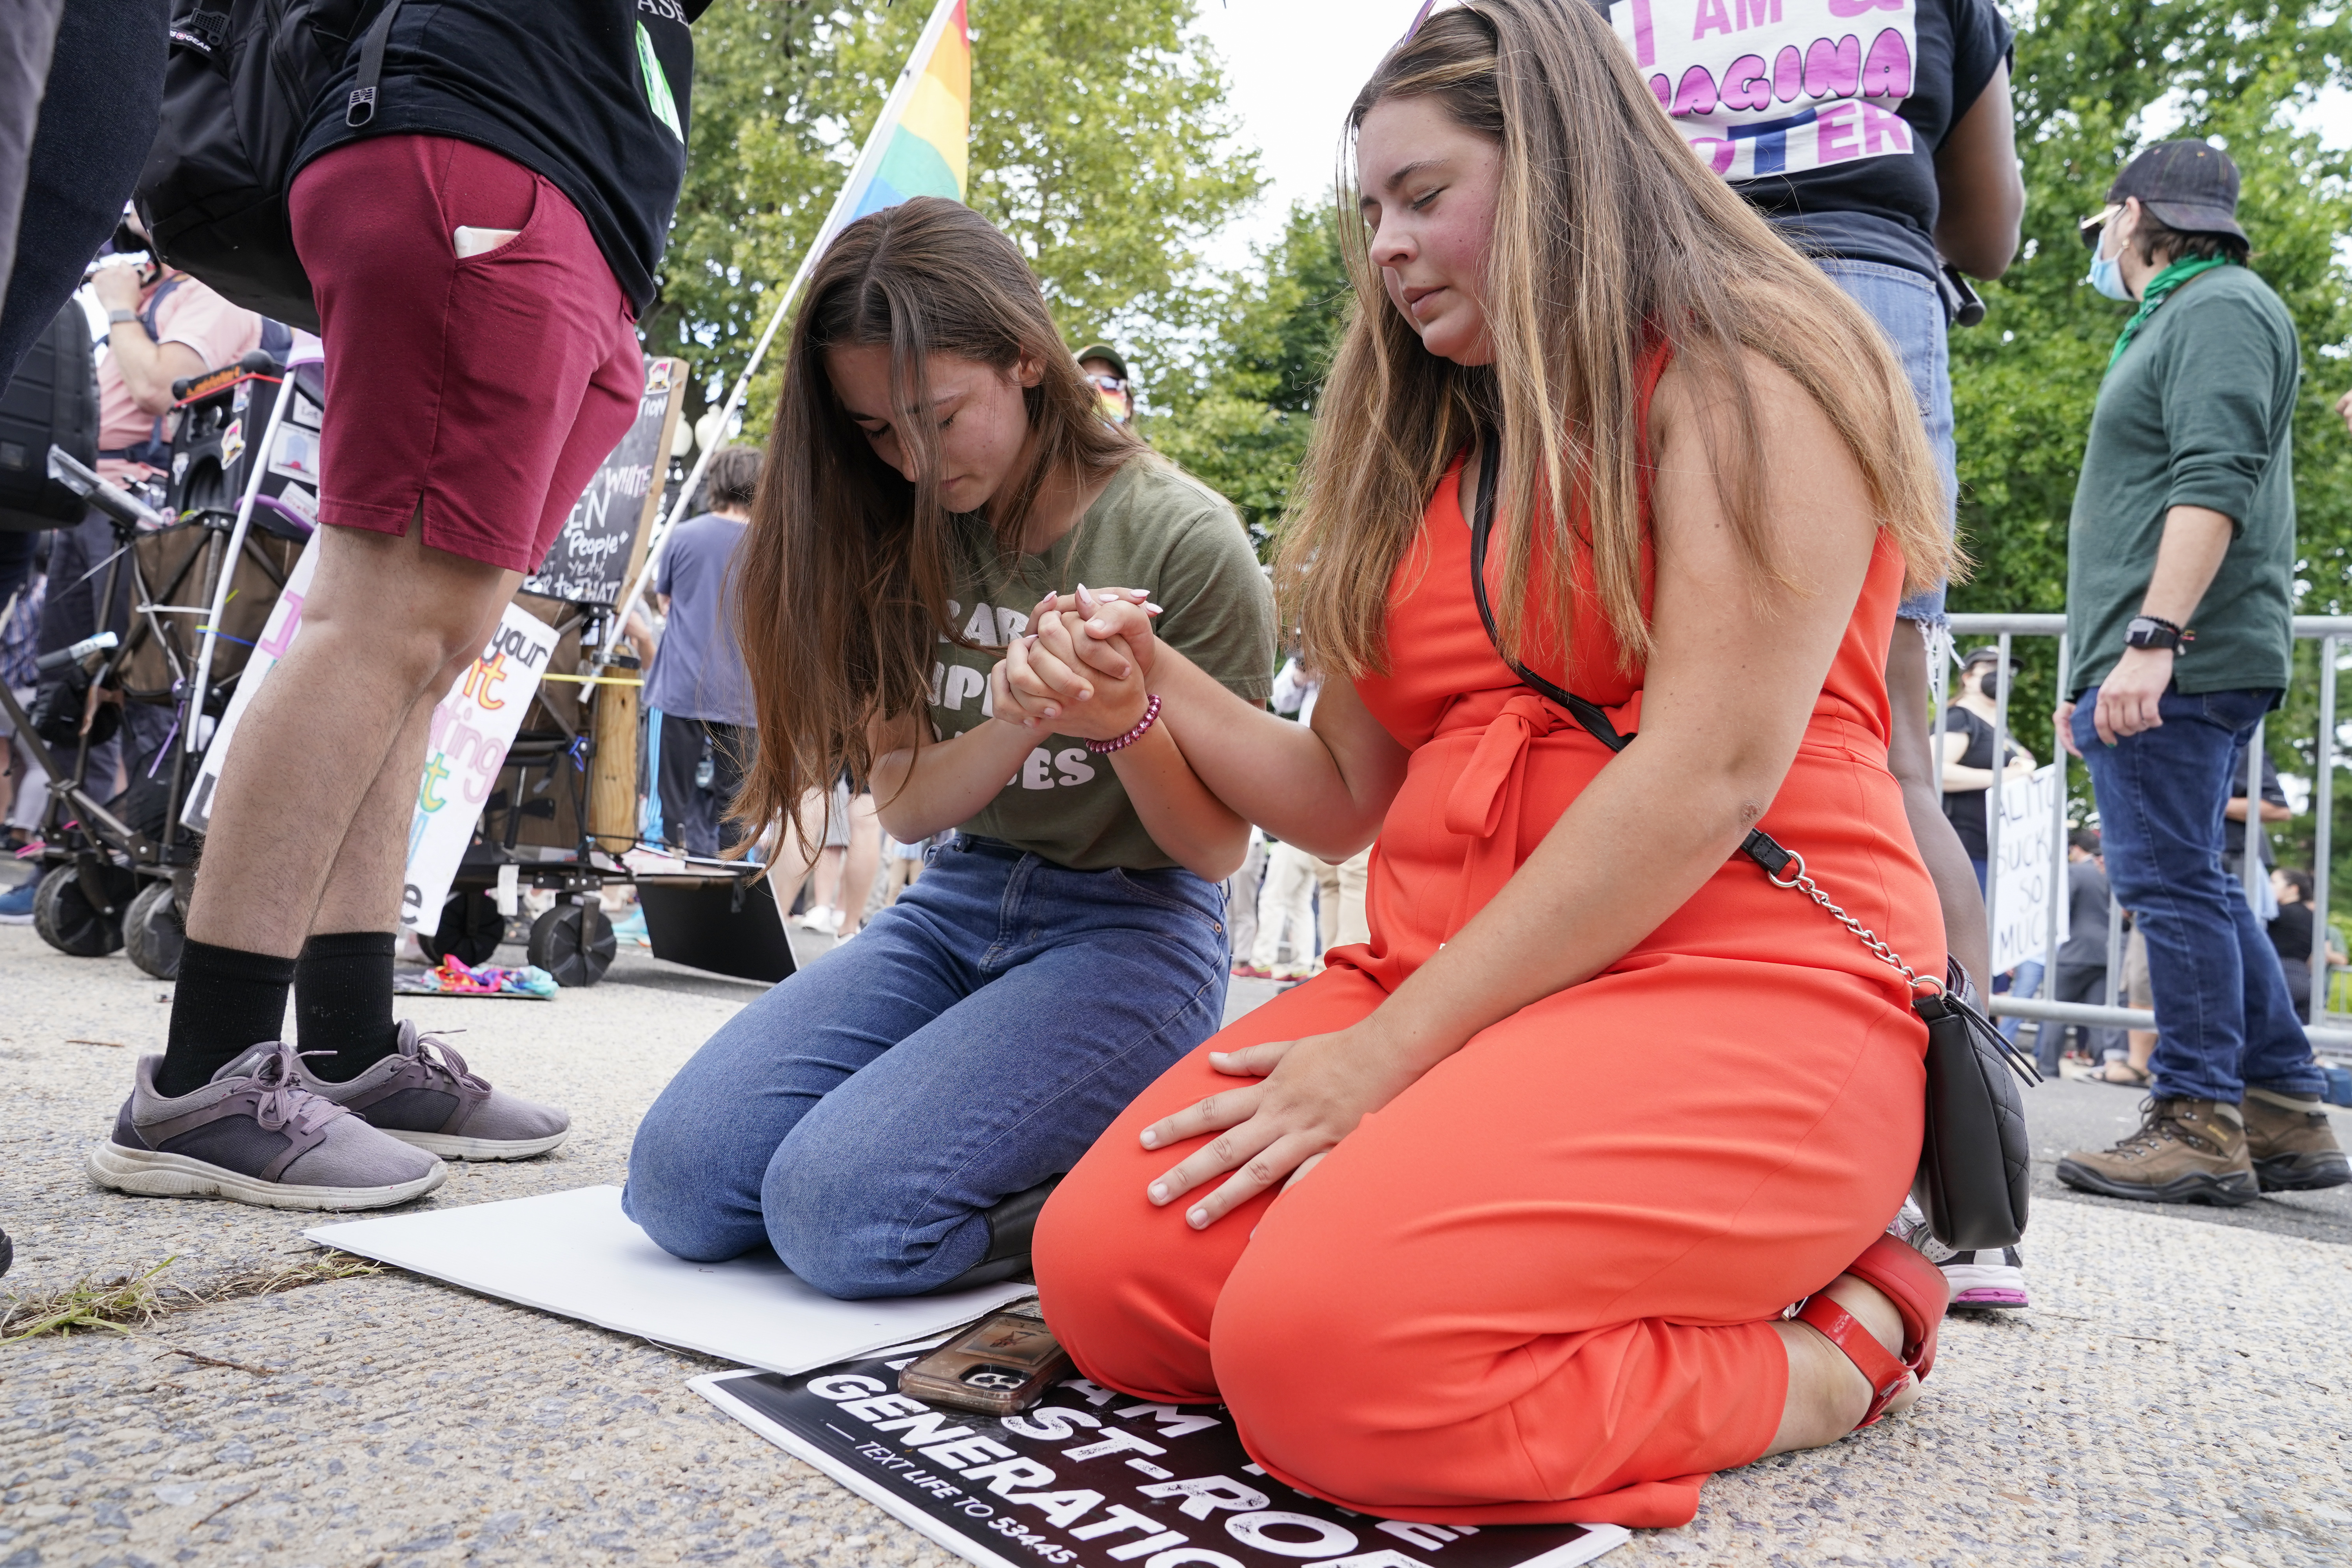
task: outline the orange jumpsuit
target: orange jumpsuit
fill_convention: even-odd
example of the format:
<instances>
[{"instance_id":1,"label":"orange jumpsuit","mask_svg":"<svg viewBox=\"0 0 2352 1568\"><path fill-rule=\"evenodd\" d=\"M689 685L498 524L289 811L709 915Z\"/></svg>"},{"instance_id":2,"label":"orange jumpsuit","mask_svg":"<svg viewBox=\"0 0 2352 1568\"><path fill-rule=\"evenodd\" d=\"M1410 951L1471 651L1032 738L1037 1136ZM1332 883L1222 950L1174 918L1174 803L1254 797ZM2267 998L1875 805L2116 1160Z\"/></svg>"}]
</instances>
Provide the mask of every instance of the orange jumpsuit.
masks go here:
<instances>
[{"instance_id":1,"label":"orange jumpsuit","mask_svg":"<svg viewBox=\"0 0 2352 1568\"><path fill-rule=\"evenodd\" d=\"M1104 1134L1045 1208L1034 1258L1047 1318L1095 1383L1156 1402L1224 1402L1255 1462L1299 1489L1365 1512L1443 1524L1575 1521L1670 1527L1691 1520L1705 1475L1759 1458L1782 1415L1788 1371L1771 1321L1858 1257L1900 1204L1920 1152L1925 1035L1901 979L1818 908L1734 857L1672 917L1601 974L1496 1022L1357 1128L1302 1183L1192 1232L1182 1200L1154 1209L1144 1188L1192 1148L1142 1150L1140 1128L1237 1080L1212 1070L1207 1052L1342 1029L1362 1019L1492 897L1610 755L1570 718L1521 684L1491 647L1472 598L1457 468L1443 481L1391 593L1391 674L1358 682L1367 707L1412 755L1370 862L1369 943L1334 951L1328 970L1227 1028L1157 1080ZM1923 973L1941 973L1944 931L1886 760L1889 719L1883 671L1904 565L1884 537L1792 766L1761 826L1803 857L1824 890ZM1554 681L1608 708L1621 733L1638 731L1640 669L1624 670L1598 613L1586 613Z\"/></svg>"}]
</instances>

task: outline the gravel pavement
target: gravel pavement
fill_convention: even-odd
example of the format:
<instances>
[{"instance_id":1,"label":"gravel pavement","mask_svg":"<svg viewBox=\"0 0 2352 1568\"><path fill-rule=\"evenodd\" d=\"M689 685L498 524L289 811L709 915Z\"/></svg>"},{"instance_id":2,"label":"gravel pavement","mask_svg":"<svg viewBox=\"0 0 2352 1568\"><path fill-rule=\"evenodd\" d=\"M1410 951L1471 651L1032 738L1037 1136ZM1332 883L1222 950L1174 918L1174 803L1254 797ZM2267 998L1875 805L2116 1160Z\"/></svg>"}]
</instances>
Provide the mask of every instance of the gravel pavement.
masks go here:
<instances>
[{"instance_id":1,"label":"gravel pavement","mask_svg":"<svg viewBox=\"0 0 2352 1568\"><path fill-rule=\"evenodd\" d=\"M714 1412L683 1384L716 1363L393 1272L188 1310L134 1333L51 1337L0 1347L0 1568L66 1564L393 1565L706 1561L765 1565L949 1564L940 1549ZM1613 1565L2177 1563L2339 1566L2352 1561L2352 1207L2340 1194L2273 1201L2236 1216L2072 1201L2042 1202L2028 1245L2032 1310L1948 1320L1937 1369L1917 1410L1827 1449L1762 1463L1714 1482L1693 1526L1645 1532L1603 1560ZM172 1263L160 1279L201 1288L313 1256L299 1233L313 1217L210 1202L129 1199L89 1187L81 1151L105 1132L139 1051L161 1048L169 992L122 959L68 960L17 927L0 928L1 1223L19 1249L7 1286L27 1296ZM488 1078L571 1108L577 1132L554 1156L513 1166L457 1165L429 1204L468 1204L620 1180L635 1119L690 1050L757 989L625 953L603 985L542 1003L419 999L404 1005L428 1028L467 1028L454 1042ZM2042 1163L2130 1124L2137 1096L2069 1083L2031 1096ZM1272 991L1237 982L1236 1012Z\"/></svg>"}]
</instances>

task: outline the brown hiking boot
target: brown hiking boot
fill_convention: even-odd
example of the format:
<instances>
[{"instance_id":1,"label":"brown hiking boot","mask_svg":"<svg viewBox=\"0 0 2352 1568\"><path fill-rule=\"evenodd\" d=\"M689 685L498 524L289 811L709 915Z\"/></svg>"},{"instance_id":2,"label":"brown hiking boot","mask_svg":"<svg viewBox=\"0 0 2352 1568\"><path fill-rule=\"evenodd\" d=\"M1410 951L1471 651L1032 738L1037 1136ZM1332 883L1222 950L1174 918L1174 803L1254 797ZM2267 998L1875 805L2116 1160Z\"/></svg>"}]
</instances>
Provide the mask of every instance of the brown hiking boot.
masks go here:
<instances>
[{"instance_id":1,"label":"brown hiking boot","mask_svg":"<svg viewBox=\"0 0 2352 1568\"><path fill-rule=\"evenodd\" d=\"M2257 1201L2262 1192L2249 1157L2245 1122L2239 1106L2210 1100L2155 1099L2145 1103L2143 1126L2107 1152L2071 1153L2057 1163L2058 1180L2076 1189L2112 1197L2159 1203L2200 1203L2234 1207Z\"/></svg>"},{"instance_id":2,"label":"brown hiking boot","mask_svg":"<svg viewBox=\"0 0 2352 1568\"><path fill-rule=\"evenodd\" d=\"M2298 1097L2259 1089L2248 1089L2243 1109L2247 1150L2262 1192L2324 1189L2352 1183L2352 1164L2335 1136L2330 1119L2316 1095Z\"/></svg>"}]
</instances>

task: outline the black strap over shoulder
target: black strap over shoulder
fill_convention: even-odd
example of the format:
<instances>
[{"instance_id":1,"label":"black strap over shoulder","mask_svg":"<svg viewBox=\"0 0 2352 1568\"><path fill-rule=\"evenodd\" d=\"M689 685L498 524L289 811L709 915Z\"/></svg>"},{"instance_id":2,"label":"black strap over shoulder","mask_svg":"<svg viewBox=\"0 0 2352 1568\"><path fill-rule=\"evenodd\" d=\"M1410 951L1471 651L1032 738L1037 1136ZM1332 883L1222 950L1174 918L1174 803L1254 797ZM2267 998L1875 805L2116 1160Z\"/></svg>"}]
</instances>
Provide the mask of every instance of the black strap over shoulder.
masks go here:
<instances>
[{"instance_id":1,"label":"black strap over shoulder","mask_svg":"<svg viewBox=\"0 0 2352 1568\"><path fill-rule=\"evenodd\" d=\"M364 126L373 121L389 34L394 18L400 9L401 0L389 0L364 37L358 75L347 99L346 125L356 128Z\"/></svg>"},{"instance_id":2,"label":"black strap over shoulder","mask_svg":"<svg viewBox=\"0 0 2352 1568\"><path fill-rule=\"evenodd\" d=\"M1496 508L1496 475L1500 445L1490 430L1481 437L1479 475L1471 523L1471 575L1475 600L1487 636L1509 668L1532 689L1568 711L1584 729L1613 752L1622 752L1636 737L1618 732L1603 709L1552 682L1504 654L1486 589L1485 565ZM1759 829L1749 832L1739 850L1778 879L1793 862L1795 857Z\"/></svg>"}]
</instances>

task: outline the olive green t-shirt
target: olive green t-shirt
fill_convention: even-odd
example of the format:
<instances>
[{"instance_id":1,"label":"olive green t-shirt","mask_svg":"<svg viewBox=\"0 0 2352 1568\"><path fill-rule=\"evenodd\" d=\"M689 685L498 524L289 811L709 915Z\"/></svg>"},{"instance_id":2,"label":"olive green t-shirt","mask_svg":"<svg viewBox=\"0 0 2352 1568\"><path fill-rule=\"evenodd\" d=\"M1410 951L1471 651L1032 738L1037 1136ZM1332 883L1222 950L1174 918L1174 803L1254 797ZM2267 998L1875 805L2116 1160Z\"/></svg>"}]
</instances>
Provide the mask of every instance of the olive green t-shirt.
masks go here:
<instances>
[{"instance_id":1,"label":"olive green t-shirt","mask_svg":"<svg viewBox=\"0 0 2352 1568\"><path fill-rule=\"evenodd\" d=\"M930 710L935 735L943 742L992 720L988 678L1008 639L1024 631L1030 613L1047 592L1073 592L1078 584L1146 588L1162 609L1153 633L1245 700L1261 704L1270 692L1276 649L1271 588L1233 508L1213 491L1163 460L1147 454L1129 460L1073 530L1042 554L971 563L959 576L950 616L973 648L940 639L931 680ZM1072 869L1156 869L1176 864L1149 836L1108 758L1092 753L1081 739L1055 735L1035 747L990 806L961 826L965 832L1002 840Z\"/></svg>"}]
</instances>

